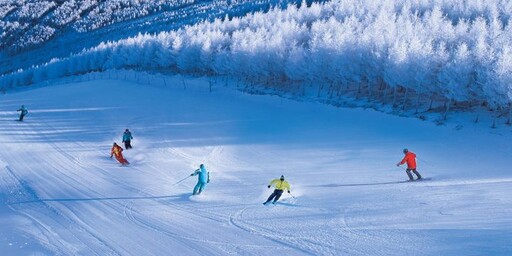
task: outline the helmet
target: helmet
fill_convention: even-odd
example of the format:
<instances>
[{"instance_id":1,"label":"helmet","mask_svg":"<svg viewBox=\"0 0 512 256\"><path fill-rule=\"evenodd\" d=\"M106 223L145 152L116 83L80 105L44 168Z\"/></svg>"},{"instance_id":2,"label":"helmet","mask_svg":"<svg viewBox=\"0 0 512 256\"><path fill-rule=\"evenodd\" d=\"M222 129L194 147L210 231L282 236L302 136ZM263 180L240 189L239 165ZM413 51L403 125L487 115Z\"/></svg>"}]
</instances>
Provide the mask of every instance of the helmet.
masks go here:
<instances>
[{"instance_id":1,"label":"helmet","mask_svg":"<svg viewBox=\"0 0 512 256\"><path fill-rule=\"evenodd\" d=\"M405 147L403 150L404 153L407 153L408 151L407 147L406 149Z\"/></svg>"},{"instance_id":2,"label":"helmet","mask_svg":"<svg viewBox=\"0 0 512 256\"><path fill-rule=\"evenodd\" d=\"M282 176L281 174L280 180L284 180L285 179L283 174Z\"/></svg>"}]
</instances>

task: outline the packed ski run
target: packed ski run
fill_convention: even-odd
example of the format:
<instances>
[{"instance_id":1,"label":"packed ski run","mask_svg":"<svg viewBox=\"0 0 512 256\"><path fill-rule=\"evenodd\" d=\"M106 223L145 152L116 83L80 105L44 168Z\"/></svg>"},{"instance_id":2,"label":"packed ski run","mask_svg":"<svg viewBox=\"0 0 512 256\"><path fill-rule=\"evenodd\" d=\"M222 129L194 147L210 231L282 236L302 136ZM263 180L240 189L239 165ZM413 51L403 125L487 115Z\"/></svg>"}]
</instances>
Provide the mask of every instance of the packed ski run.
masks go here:
<instances>
[{"instance_id":1,"label":"packed ski run","mask_svg":"<svg viewBox=\"0 0 512 256\"><path fill-rule=\"evenodd\" d=\"M492 129L484 125L461 120L463 127L451 125L437 126L432 122L389 115L367 109L342 109L315 103L294 101L273 96L250 95L221 86L209 90L207 80L188 78L184 89L181 79L169 79L166 86L108 79L100 80L71 79L67 82L14 90L0 96L0 161L2 170L0 174L0 251L5 255L362 255L510 255L512 248L511 147L509 142L512 134L509 127ZM415 152L416 171L423 180L411 182L405 170L411 168L407 154ZM120 157L114 151L113 142L120 148Z\"/></svg>"}]
</instances>

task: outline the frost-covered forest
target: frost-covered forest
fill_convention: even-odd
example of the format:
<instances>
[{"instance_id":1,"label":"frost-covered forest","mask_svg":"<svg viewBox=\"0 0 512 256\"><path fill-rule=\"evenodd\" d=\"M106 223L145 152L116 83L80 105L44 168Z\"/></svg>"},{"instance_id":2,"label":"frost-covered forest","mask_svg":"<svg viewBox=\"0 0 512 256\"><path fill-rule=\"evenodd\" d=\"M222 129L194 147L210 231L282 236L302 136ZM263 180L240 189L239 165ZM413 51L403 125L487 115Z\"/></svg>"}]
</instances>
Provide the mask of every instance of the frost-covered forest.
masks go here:
<instances>
[{"instance_id":1,"label":"frost-covered forest","mask_svg":"<svg viewBox=\"0 0 512 256\"><path fill-rule=\"evenodd\" d=\"M23 1L10 1L0 1L0 74L5 74L45 63L55 58L66 58L83 50L97 46L100 42L115 41L135 36L140 33L156 33L178 29L188 24L193 24L221 17L240 17L252 12L267 11L274 7L281 8L286 8L288 4L293 3L300 5L302 0L224 0L180 1L172 0L150 1L117 0L111 1L78 0L72 1L43 1L39 0ZM306 0L309 4L313 0Z\"/></svg>"},{"instance_id":2,"label":"frost-covered forest","mask_svg":"<svg viewBox=\"0 0 512 256\"><path fill-rule=\"evenodd\" d=\"M301 3L297 0L261 0L257 1L241 0L208 0L204 1L190 0L154 0L150 1L128 0L112 0L106 1L86 0L53 1L31 0L5 0L0 2L0 50L13 54L40 46L50 40L68 33L81 34L117 24L124 30L133 31L130 27L136 27L139 31L151 32L163 30L165 26L169 27L173 24L181 24L187 21L192 23L197 21L206 20L220 14L243 15L247 12L265 10L272 6L285 6L289 3ZM137 24L122 24L126 22L135 22L141 22ZM113 33L110 29L102 33Z\"/></svg>"},{"instance_id":3,"label":"frost-covered forest","mask_svg":"<svg viewBox=\"0 0 512 256\"><path fill-rule=\"evenodd\" d=\"M395 1L346 0L304 5L291 4L285 9L273 8L267 12L255 12L242 17L223 17L156 34L142 34L122 40L101 43L97 46L67 58L55 59L46 64L3 76L1 80L3 85L9 87L29 84L59 77L111 69L153 70L201 75L229 77L252 84L301 95L315 88L331 101L338 101L346 97L363 97L372 101L387 103L404 108L430 108L433 101L442 101L447 111L452 105L465 107L482 106L508 110L512 99L512 27L510 23L512 3L504 0L494 1L437 1L431 0Z\"/></svg>"}]
</instances>

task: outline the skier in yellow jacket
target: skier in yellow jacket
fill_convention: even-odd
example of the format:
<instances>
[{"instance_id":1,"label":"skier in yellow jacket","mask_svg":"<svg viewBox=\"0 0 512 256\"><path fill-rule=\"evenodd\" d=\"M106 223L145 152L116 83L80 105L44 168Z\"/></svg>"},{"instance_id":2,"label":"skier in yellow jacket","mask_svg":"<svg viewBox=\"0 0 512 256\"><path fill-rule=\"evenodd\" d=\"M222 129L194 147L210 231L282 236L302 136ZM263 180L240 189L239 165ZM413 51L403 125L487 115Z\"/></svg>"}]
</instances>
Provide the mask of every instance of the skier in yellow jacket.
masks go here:
<instances>
[{"instance_id":1,"label":"skier in yellow jacket","mask_svg":"<svg viewBox=\"0 0 512 256\"><path fill-rule=\"evenodd\" d=\"M272 204L274 204L278 201L282 194L285 189L286 189L289 194L290 192L290 186L288 182L285 179L283 175L281 175L280 179L276 179L272 180L268 186L269 189L272 186L276 187L275 188L274 192L270 195L266 202L262 203L265 205L271 201L273 200Z\"/></svg>"}]
</instances>

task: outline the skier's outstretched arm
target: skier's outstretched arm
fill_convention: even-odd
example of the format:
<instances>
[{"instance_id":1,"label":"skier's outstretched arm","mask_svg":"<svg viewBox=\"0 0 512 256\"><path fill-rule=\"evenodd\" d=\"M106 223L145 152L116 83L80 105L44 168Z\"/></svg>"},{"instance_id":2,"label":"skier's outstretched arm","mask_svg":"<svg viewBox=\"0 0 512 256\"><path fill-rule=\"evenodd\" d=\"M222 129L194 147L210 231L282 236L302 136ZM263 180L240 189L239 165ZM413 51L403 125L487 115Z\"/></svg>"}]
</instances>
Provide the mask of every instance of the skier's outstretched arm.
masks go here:
<instances>
[{"instance_id":1,"label":"skier's outstretched arm","mask_svg":"<svg viewBox=\"0 0 512 256\"><path fill-rule=\"evenodd\" d=\"M278 179L275 179L271 180L271 181L267 187L269 188L273 185L277 183L279 180Z\"/></svg>"},{"instance_id":2,"label":"skier's outstretched arm","mask_svg":"<svg viewBox=\"0 0 512 256\"><path fill-rule=\"evenodd\" d=\"M397 166L399 166L403 164L407 161L407 155L405 156L404 157L401 161L397 163Z\"/></svg>"}]
</instances>

